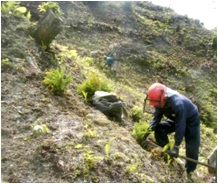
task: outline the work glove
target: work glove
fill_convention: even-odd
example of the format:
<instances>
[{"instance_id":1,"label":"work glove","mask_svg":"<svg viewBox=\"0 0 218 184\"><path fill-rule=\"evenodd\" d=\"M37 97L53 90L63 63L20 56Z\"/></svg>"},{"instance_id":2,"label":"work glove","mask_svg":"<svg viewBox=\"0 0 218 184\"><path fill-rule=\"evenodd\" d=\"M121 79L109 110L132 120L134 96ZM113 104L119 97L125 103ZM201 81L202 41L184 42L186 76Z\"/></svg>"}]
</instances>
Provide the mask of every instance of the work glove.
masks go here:
<instances>
[{"instance_id":1,"label":"work glove","mask_svg":"<svg viewBox=\"0 0 218 184\"><path fill-rule=\"evenodd\" d=\"M179 155L179 147L178 146L174 146L170 151L170 155L173 159L173 157L177 158Z\"/></svg>"}]
</instances>

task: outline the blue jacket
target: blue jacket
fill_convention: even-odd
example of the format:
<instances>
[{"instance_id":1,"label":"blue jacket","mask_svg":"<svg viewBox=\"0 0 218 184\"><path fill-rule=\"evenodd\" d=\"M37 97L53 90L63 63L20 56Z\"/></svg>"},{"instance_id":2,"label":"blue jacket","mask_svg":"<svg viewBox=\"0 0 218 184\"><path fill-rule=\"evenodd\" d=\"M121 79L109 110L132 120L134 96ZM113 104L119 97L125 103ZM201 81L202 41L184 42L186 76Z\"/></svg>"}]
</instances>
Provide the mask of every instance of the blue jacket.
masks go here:
<instances>
[{"instance_id":1,"label":"blue jacket","mask_svg":"<svg viewBox=\"0 0 218 184\"><path fill-rule=\"evenodd\" d=\"M153 118L150 124L151 128L154 130L161 121L163 115L174 122L175 124L175 143L176 145L180 145L182 141L185 134L186 126L193 126L193 124L197 122L193 121L193 117L198 116L198 110L196 105L191 102L188 98L181 94L177 92L170 89L170 91L167 96L167 100L166 104L164 108L159 108L155 107L154 117ZM170 92L175 92L173 93Z\"/></svg>"},{"instance_id":2,"label":"blue jacket","mask_svg":"<svg viewBox=\"0 0 218 184\"><path fill-rule=\"evenodd\" d=\"M108 64L108 65L112 63L114 61L113 57L107 57L106 60L106 64Z\"/></svg>"}]
</instances>

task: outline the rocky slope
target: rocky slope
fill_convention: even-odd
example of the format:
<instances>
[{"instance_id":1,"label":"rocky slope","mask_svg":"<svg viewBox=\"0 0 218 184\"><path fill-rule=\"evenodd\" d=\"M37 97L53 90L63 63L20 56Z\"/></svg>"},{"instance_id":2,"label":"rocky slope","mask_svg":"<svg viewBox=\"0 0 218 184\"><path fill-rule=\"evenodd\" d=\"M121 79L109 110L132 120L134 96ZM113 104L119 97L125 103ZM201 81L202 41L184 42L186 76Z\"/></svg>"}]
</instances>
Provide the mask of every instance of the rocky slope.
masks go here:
<instances>
[{"instance_id":1,"label":"rocky slope","mask_svg":"<svg viewBox=\"0 0 218 184\"><path fill-rule=\"evenodd\" d=\"M153 5L147 2L136 2L132 3L124 2L58 2L63 14L64 28L53 42L49 51L43 50L29 35L28 29L34 21L38 21L40 17L34 3L23 2L23 6L27 7L32 13L31 22L22 16L2 12L1 67L1 121L2 181L9 182L77 182L115 182L119 183L134 182L187 182L183 163L176 162L168 166L162 159L147 151L143 150L132 136L134 122L130 118L124 127L118 126L116 122L110 121L77 93L77 85L81 84L93 72L114 86L114 91L131 107L135 106L142 107L145 89L155 81L159 81L178 90L192 98L199 105L202 115L202 141L200 155L200 161L206 162L206 158L216 144L216 139L212 127L216 127L216 58L210 44L214 36L213 32L205 29L199 22L179 15L169 9ZM64 96L53 96L42 83L46 71L52 67L57 67L57 60L66 66L67 72L72 74L73 80ZM214 176L207 173L207 168L199 166L194 177L197 182L214 182ZM118 62L115 73L103 67L104 63L104 56L115 52ZM78 55L73 58L65 57L64 61L58 59L65 48L77 51ZM40 135L33 134L34 125L46 125L50 131ZM150 119L149 115L145 114L145 119ZM185 153L182 145L181 152Z\"/></svg>"}]
</instances>

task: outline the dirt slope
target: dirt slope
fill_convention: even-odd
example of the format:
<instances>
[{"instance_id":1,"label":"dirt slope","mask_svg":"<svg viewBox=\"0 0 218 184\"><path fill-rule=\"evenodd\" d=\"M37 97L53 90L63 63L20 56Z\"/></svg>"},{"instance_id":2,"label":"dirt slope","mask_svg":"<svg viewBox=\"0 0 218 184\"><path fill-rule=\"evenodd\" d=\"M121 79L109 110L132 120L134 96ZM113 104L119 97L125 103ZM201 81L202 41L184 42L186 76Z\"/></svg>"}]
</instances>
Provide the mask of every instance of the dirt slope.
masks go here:
<instances>
[{"instance_id":1,"label":"dirt slope","mask_svg":"<svg viewBox=\"0 0 218 184\"><path fill-rule=\"evenodd\" d=\"M126 122L127 126L122 127L109 120L101 113L84 100L77 92L77 84L81 84L87 77L85 72L91 70L101 72L114 83L116 91L130 106L136 105L141 106L143 99L143 89L158 78L148 76L154 73L153 64L141 62L147 61L158 53L154 50L148 50L150 45L155 48L167 47L168 43L161 34L157 37L152 33L145 32L150 39L143 39L143 25L136 19L134 15L129 13L129 5L105 3L101 8L97 8L98 4L88 4L80 2L59 2L62 11L64 12L65 28L57 37L50 51L46 53L28 34L28 29L30 22L24 18L2 13L2 32L1 49L2 53L1 84L1 161L2 181L22 183L33 182L53 183L62 182L99 182L103 183L110 182L120 183L135 182L139 183L144 182L187 182L183 164L176 162L169 166L161 159L142 149L132 136L134 122L130 119ZM54 66L54 56L60 52L60 45L69 47L77 50L79 57L66 59L65 64L73 76L73 81L65 95L61 97L50 94L42 83L45 71ZM103 68L104 60L103 55L116 51L120 62L116 75ZM195 176L196 181L205 183L214 181L213 175L207 174L206 168L198 167L199 176ZM34 135L32 130L36 124L40 125L45 124L50 131L46 134ZM205 127L204 133L209 135L203 141L212 142L211 146L216 145L215 135L210 134L213 130ZM212 149L202 145L201 157L206 157ZM95 62L90 66L86 66L83 57L93 57ZM162 73L164 82L174 78L173 74L167 79ZM168 63L169 67L174 69L173 64ZM136 92L130 93L129 88ZM184 76L175 80L180 81ZM141 70L143 65L146 70ZM181 80L181 84L186 83Z\"/></svg>"}]
</instances>

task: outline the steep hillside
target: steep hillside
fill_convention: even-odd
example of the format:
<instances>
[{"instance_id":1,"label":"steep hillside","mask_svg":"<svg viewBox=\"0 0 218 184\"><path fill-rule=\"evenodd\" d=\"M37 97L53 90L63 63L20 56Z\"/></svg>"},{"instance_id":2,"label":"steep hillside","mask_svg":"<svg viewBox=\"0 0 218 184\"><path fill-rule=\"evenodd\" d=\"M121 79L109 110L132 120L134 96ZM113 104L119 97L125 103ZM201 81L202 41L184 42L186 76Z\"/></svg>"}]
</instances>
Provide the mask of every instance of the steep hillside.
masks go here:
<instances>
[{"instance_id":1,"label":"steep hillside","mask_svg":"<svg viewBox=\"0 0 218 184\"><path fill-rule=\"evenodd\" d=\"M124 82L129 86L143 90L147 88L152 82L159 81L186 94L196 102L201 112L204 123L211 126L216 127L216 78L216 53L214 53L211 46L215 33L204 28L199 22L177 14L170 9L157 6L144 2L136 2L133 4L127 2L123 3L109 3L95 2L86 4L80 3L74 4L68 3L67 7L68 9L66 19L67 28L61 33L67 36L65 38L60 36L57 38L74 46L80 54L93 57L97 64L97 67L104 62L103 55L111 54L115 53L119 64L117 68L116 80ZM81 9L85 10L83 14L79 13ZM66 5L62 2L62 6ZM142 99L138 102L142 103ZM134 72L127 72L130 70ZM106 74L110 77L110 74Z\"/></svg>"},{"instance_id":2,"label":"steep hillside","mask_svg":"<svg viewBox=\"0 0 218 184\"><path fill-rule=\"evenodd\" d=\"M202 26L199 22L177 14L170 9L153 5L147 2L58 2L61 9L64 26L62 31L52 43L50 49L45 50L29 36L29 28L40 19L40 13L36 8L41 2L22 2L22 6L26 6L33 16L29 20L21 14L2 12L1 17L2 28L1 51L1 139L1 156L2 181L9 182L77 182L115 182L119 183L134 182L187 182L183 163L176 161L171 165L166 164L163 159L154 154L143 149L136 141L132 135L135 122L130 118L125 121L125 126L119 126L116 122L108 120L101 112L97 110L78 93L78 85L94 74L112 86L114 92L128 104L128 111L131 116L131 108L135 106L142 108L146 90L154 81L159 81L189 96L198 105L202 118L200 161L206 162L207 157L216 145L216 135L213 130L216 126L217 91L216 62L216 52L212 49L211 44L215 34ZM48 69L62 65L66 67L66 72L72 74L73 80L64 96L56 96L49 92L42 82ZM199 165L194 177L195 181L204 183L215 182L213 175L207 173L207 168ZM111 70L104 67L104 57L110 54L115 54L118 62L116 67ZM47 125L43 134L35 134L34 129L37 125ZM149 122L151 115L144 113L143 118ZM184 144L180 152L184 154Z\"/></svg>"}]
</instances>

